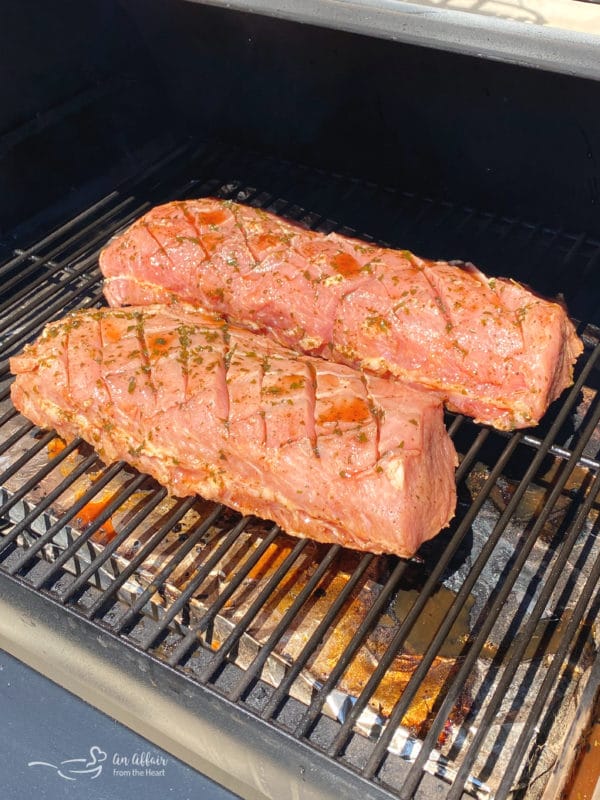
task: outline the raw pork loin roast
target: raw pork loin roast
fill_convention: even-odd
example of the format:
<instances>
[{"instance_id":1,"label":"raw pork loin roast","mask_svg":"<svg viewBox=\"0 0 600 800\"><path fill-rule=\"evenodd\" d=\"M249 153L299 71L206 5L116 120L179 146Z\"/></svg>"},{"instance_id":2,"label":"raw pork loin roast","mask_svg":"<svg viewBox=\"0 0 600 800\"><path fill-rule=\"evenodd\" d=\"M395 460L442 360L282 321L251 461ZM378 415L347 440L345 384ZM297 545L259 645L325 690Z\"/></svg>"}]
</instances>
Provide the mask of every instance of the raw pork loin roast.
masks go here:
<instances>
[{"instance_id":1,"label":"raw pork loin roast","mask_svg":"<svg viewBox=\"0 0 600 800\"><path fill-rule=\"evenodd\" d=\"M152 306L119 310L103 309L78 312L48 325L39 339L10 361L17 378L12 387L13 404L37 425L52 428L68 440L81 435L107 463L122 459L156 478L176 496L196 494L275 521L290 534L365 550L409 556L450 521L455 507L455 452L444 426L442 405L436 396L404 386L400 382L362 374L346 366L296 354L267 339L185 307Z\"/></svg>"},{"instance_id":2,"label":"raw pork loin roast","mask_svg":"<svg viewBox=\"0 0 600 800\"><path fill-rule=\"evenodd\" d=\"M562 305L540 297L512 280L488 278L472 266L461 267L421 259L407 251L386 249L335 234L325 235L300 228L262 210L211 198L171 203L151 210L105 248L100 259L107 301L116 306L178 301L191 303L269 335L284 346L383 375L391 374L409 383L438 392L450 408L505 430L537 424L550 403L572 382L572 366L583 348Z\"/></svg>"}]
</instances>

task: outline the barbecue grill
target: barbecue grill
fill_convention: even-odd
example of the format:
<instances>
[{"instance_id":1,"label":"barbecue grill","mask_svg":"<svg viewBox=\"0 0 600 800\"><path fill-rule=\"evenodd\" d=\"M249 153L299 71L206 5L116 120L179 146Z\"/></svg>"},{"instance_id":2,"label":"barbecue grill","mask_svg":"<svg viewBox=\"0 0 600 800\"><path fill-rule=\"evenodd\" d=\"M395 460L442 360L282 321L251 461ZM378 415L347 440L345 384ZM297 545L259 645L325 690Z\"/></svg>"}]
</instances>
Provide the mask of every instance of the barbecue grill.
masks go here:
<instances>
[{"instance_id":1,"label":"barbecue grill","mask_svg":"<svg viewBox=\"0 0 600 800\"><path fill-rule=\"evenodd\" d=\"M599 488L600 229L596 146L600 133L594 33L541 29L437 8L417 15L415 5L400 3L336 4L255 4L235 3L235 10L174 1L75 4L64 1L62 14L36 8L35 26L26 4L19 4L2 33L4 60L21 47L2 112L0 283L0 644L9 652L244 797L493 798L558 798L568 782L586 729L594 720L600 673L594 621L600 604ZM446 422L459 455L457 515L450 526L409 561L356 553L288 537L269 522L241 516L198 498L178 500L122 463L107 466L80 440L67 445L23 419L10 404L8 358L67 310L103 304L97 253L108 240L156 203L210 195L267 209L320 231L337 231L432 257L470 260L492 275L508 275L549 296L563 295L585 344L572 385L534 429L505 434L449 413Z\"/></svg>"}]
</instances>

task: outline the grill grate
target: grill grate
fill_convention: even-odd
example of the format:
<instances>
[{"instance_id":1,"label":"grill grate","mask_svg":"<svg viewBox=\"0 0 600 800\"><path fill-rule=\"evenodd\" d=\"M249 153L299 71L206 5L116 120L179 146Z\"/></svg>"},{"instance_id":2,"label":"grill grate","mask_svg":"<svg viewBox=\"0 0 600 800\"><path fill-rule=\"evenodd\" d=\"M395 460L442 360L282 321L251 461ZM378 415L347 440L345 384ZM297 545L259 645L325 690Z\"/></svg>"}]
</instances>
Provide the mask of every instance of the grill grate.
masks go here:
<instances>
[{"instance_id":1,"label":"grill grate","mask_svg":"<svg viewBox=\"0 0 600 800\"><path fill-rule=\"evenodd\" d=\"M597 391L600 341L596 327L580 327L586 344L573 387L533 432L501 433L449 415L449 429L460 455L458 513L450 529L425 546L412 562L289 540L279 529L196 499L177 500L120 462L106 468L80 440L60 449L53 437L24 421L9 405L8 357L68 309L102 302L97 250L112 236L155 203L174 198L213 194L266 208L324 231L336 230L407 247L428 256L469 257L496 275L506 269L547 293L557 293L569 269L590 277L600 255L600 245L592 240L422 198L227 147L202 146L168 155L152 172L110 194L65 225L19 251L0 269L3 358L0 362L0 586L16 587L111 637L124 661L130 649L186 688L248 713L257 730L271 731L294 747L308 746L315 762L371 797L461 797L464 791L489 797L541 796L542 779L565 736L579 684L587 677L594 647L591 623L599 604L600 550L598 546L600 407ZM381 700L403 657L411 662L403 691ZM338 635L344 640L325 674L317 670L319 652ZM441 663L447 666L430 697L422 695ZM414 729L403 728L415 707L427 709ZM368 653L372 667L355 680L349 678ZM442 595L450 599L436 620L429 619ZM452 655L444 655L459 626Z\"/></svg>"}]
</instances>

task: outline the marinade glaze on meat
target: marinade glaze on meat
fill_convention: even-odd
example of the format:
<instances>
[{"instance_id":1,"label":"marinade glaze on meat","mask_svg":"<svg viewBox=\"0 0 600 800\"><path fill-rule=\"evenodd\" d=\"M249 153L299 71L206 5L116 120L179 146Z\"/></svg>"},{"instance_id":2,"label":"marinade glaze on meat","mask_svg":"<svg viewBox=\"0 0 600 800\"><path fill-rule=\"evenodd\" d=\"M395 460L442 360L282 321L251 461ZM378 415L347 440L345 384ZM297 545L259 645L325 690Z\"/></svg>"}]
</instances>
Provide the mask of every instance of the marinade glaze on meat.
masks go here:
<instances>
[{"instance_id":1,"label":"marinade glaze on meat","mask_svg":"<svg viewBox=\"0 0 600 800\"><path fill-rule=\"evenodd\" d=\"M397 381L364 375L343 365L298 355L267 339L187 307L150 306L142 308L85 310L48 325L39 339L10 361L16 378L11 390L14 405L39 426L54 428L66 439L80 436L90 443L107 463L122 459L154 477L177 497L195 494L274 521L291 534L365 550L409 556L447 524L455 511L455 452L444 426L442 405L436 396L407 387Z\"/></svg>"},{"instance_id":2,"label":"marinade glaze on meat","mask_svg":"<svg viewBox=\"0 0 600 800\"><path fill-rule=\"evenodd\" d=\"M536 424L549 405L572 381L572 366L583 348L562 305L539 297L513 280L489 279L473 267L423 260L407 251L390 250L334 234L327 235L305 230L266 212L227 201L208 198L157 206L105 247L100 259L107 301L114 306L179 301L191 303L269 335L284 346L380 374L391 374L413 385L438 392L450 408L505 430Z\"/></svg>"}]
</instances>

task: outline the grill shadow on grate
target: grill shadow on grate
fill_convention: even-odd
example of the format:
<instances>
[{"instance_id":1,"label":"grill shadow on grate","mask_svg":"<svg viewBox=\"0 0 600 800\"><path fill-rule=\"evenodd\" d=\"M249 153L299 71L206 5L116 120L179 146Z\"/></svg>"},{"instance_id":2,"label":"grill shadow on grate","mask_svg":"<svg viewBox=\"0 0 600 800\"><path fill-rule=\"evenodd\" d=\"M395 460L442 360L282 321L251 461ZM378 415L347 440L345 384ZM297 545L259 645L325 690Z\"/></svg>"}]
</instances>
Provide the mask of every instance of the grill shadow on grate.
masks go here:
<instances>
[{"instance_id":1,"label":"grill shadow on grate","mask_svg":"<svg viewBox=\"0 0 600 800\"><path fill-rule=\"evenodd\" d=\"M323 231L336 230L409 248L428 256L469 258L496 275L507 265L542 291L554 293L574 263L587 275L597 262L599 246L581 234L574 236L410 195L231 148L202 146L170 154L149 174L101 200L70 223L14 257L0 272L6 279L0 333L5 360L0 363L0 513L7 524L0 532L0 581L13 581L112 638L196 690L213 693L284 736L308 745L331 765L342 765L357 782L390 797L460 797L465 790L483 796L530 796L559 746L591 658L590 609L597 607L600 549L597 543L599 467L598 332L591 324L583 329L587 349L578 366L575 383L534 431L506 435L449 415L448 426L460 456L458 513L450 528L424 547L412 562L349 552L289 538L272 526L196 499L174 500L151 481L120 464L105 468L80 441L66 447L16 416L9 402L8 356L71 307L102 303L96 253L105 241L153 204L172 198L212 194L263 207Z\"/></svg>"}]
</instances>

